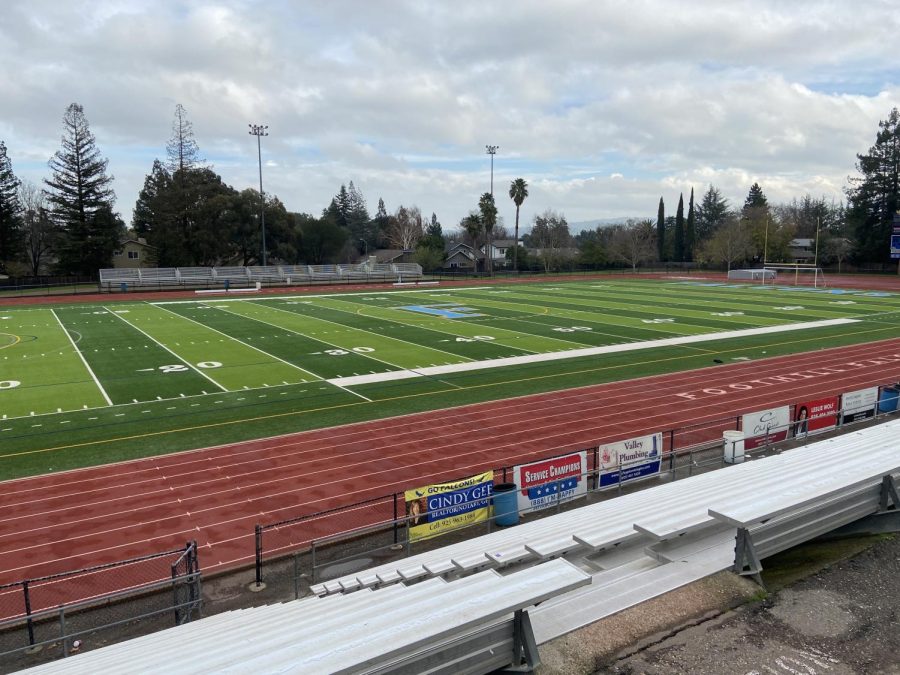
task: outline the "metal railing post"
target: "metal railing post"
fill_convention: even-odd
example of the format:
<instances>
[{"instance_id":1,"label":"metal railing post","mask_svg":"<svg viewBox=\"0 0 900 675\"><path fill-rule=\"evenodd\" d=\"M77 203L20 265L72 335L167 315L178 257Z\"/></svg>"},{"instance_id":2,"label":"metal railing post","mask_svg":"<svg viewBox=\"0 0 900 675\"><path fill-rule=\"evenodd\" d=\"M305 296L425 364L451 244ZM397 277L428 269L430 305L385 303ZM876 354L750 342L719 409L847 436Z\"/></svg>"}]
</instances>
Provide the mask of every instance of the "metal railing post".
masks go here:
<instances>
[{"instance_id":1,"label":"metal railing post","mask_svg":"<svg viewBox=\"0 0 900 675\"><path fill-rule=\"evenodd\" d=\"M63 657L69 657L69 647L66 633L65 610L64 605L59 605L60 640L61 640L63 647Z\"/></svg>"},{"instance_id":2,"label":"metal railing post","mask_svg":"<svg viewBox=\"0 0 900 675\"><path fill-rule=\"evenodd\" d=\"M396 544L399 542L398 523L398 497L397 493L393 493L393 543Z\"/></svg>"},{"instance_id":3,"label":"metal railing post","mask_svg":"<svg viewBox=\"0 0 900 675\"><path fill-rule=\"evenodd\" d=\"M255 580L258 588L262 583L262 526L258 524L255 527Z\"/></svg>"},{"instance_id":4,"label":"metal railing post","mask_svg":"<svg viewBox=\"0 0 900 675\"><path fill-rule=\"evenodd\" d=\"M27 620L27 628L29 644L33 646L35 642L34 637L34 631L30 598L29 585L28 579L22 582L24 598L24 602Z\"/></svg>"}]
</instances>

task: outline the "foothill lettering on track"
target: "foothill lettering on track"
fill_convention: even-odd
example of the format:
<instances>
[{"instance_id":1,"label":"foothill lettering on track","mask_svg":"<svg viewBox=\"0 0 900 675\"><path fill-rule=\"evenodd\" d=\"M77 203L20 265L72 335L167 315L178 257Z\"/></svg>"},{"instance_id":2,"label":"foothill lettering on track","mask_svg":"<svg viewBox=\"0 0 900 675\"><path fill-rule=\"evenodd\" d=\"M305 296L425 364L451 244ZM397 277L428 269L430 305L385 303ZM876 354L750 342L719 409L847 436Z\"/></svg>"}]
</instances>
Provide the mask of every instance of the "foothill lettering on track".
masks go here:
<instances>
[{"instance_id":1,"label":"foothill lettering on track","mask_svg":"<svg viewBox=\"0 0 900 675\"><path fill-rule=\"evenodd\" d=\"M706 397L727 395L736 392L818 378L852 371L856 369L880 365L888 365L900 362L900 352L875 358L849 361L838 366L827 366L791 372L784 374L746 380L729 384L676 393L675 396L688 400L695 400Z\"/></svg>"}]
</instances>

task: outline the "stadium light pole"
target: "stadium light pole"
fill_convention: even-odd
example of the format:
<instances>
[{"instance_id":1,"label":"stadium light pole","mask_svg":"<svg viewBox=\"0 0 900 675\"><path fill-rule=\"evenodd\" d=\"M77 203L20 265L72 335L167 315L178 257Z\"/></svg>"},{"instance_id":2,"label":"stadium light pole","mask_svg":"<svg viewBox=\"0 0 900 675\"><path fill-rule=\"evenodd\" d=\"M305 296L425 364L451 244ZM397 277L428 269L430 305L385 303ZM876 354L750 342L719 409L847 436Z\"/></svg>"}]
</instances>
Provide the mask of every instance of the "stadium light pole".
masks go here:
<instances>
[{"instance_id":1,"label":"stadium light pole","mask_svg":"<svg viewBox=\"0 0 900 675\"><path fill-rule=\"evenodd\" d=\"M265 205L262 178L261 149L261 136L268 136L268 125L262 125L248 124L250 129L249 134L257 137L258 149L260 196L260 216L262 240L262 265L266 267L267 263L266 235L265 228Z\"/></svg>"},{"instance_id":2,"label":"stadium light pole","mask_svg":"<svg viewBox=\"0 0 900 675\"><path fill-rule=\"evenodd\" d=\"M491 164L490 193L493 198L493 174L494 156L499 148L499 145L486 145L486 153L490 155L491 159Z\"/></svg>"}]
</instances>

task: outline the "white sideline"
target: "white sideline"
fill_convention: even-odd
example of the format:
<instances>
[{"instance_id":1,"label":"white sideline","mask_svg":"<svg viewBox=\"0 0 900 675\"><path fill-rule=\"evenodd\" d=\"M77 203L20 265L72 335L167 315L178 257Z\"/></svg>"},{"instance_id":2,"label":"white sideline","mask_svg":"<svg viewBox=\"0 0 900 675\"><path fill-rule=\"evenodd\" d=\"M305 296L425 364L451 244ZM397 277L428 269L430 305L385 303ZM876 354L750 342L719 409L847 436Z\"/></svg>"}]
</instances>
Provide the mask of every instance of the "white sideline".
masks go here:
<instances>
[{"instance_id":1,"label":"white sideline","mask_svg":"<svg viewBox=\"0 0 900 675\"><path fill-rule=\"evenodd\" d=\"M349 387L366 384L456 373L483 369L561 360L581 357L699 343L727 339L857 323L858 319L841 318L835 319L711 333L597 347L581 348L557 352L533 354L495 359L421 368L416 370L403 370L355 376L333 378L325 381L340 387Z\"/></svg>"}]
</instances>

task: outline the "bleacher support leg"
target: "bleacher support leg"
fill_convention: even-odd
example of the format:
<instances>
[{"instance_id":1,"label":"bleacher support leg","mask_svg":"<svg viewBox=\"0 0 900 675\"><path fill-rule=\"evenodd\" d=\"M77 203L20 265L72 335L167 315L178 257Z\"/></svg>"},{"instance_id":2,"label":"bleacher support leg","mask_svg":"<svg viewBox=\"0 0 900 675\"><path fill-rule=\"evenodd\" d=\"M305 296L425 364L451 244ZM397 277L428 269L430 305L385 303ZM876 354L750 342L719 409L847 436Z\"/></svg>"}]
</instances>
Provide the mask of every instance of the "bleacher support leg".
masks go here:
<instances>
[{"instance_id":1,"label":"bleacher support leg","mask_svg":"<svg viewBox=\"0 0 900 675\"><path fill-rule=\"evenodd\" d=\"M749 531L744 528L739 528L736 535L734 572L739 575L744 576L752 576L759 586L765 588L764 584L761 578L762 567L751 538Z\"/></svg>"},{"instance_id":2,"label":"bleacher support leg","mask_svg":"<svg viewBox=\"0 0 900 675\"><path fill-rule=\"evenodd\" d=\"M514 635L513 653L510 667L496 671L500 673L532 673L541 663L532 625L527 610L517 610L514 615L513 625Z\"/></svg>"},{"instance_id":3,"label":"bleacher support leg","mask_svg":"<svg viewBox=\"0 0 900 675\"><path fill-rule=\"evenodd\" d=\"M896 484L892 475L885 475L883 477L879 502L879 511L883 512L888 510L891 505L896 510L900 510L900 495Z\"/></svg>"}]
</instances>

